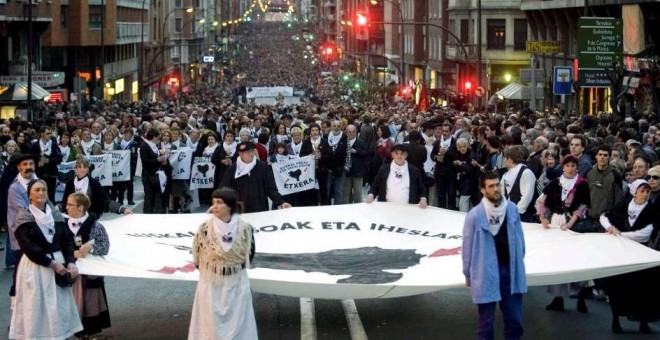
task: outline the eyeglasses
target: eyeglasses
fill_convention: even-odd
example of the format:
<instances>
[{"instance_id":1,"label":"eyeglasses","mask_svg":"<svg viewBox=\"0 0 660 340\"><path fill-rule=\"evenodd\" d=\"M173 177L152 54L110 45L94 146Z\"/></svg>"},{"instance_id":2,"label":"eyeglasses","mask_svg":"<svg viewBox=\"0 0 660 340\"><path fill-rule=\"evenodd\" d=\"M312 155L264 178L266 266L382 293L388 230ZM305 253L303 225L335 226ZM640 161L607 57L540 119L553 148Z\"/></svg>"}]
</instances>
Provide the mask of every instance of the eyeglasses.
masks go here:
<instances>
[{"instance_id":1,"label":"eyeglasses","mask_svg":"<svg viewBox=\"0 0 660 340\"><path fill-rule=\"evenodd\" d=\"M645 179L650 180L660 180L660 176L652 176L650 175Z\"/></svg>"}]
</instances>

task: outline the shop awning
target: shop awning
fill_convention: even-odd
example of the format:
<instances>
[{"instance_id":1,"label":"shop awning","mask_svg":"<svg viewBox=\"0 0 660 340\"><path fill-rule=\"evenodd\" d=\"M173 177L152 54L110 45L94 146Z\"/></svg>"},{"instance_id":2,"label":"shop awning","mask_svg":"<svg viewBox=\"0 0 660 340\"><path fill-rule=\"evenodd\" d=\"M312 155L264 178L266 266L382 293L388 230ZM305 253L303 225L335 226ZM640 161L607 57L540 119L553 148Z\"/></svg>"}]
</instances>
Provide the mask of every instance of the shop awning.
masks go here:
<instances>
[{"instance_id":1,"label":"shop awning","mask_svg":"<svg viewBox=\"0 0 660 340\"><path fill-rule=\"evenodd\" d=\"M522 100L522 89L526 86L519 83L513 82L500 90L496 92L498 99L518 100Z\"/></svg>"}]
</instances>

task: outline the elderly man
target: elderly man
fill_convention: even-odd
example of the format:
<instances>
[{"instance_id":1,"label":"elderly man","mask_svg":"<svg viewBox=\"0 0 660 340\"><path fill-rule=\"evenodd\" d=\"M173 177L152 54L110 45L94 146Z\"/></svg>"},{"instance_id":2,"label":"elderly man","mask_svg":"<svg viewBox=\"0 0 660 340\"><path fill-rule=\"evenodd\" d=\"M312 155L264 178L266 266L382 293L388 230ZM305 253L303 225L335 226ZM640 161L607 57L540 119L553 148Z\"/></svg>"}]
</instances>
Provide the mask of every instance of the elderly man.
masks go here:
<instances>
[{"instance_id":1,"label":"elderly man","mask_svg":"<svg viewBox=\"0 0 660 340\"><path fill-rule=\"evenodd\" d=\"M219 187L228 187L236 190L239 200L244 205L243 213L269 211L268 197L278 206L282 208L288 208L292 206L283 200L277 188L273 174L270 168L264 163L257 159L254 151L256 146L251 142L242 142L237 145L238 158L235 163L229 166L225 172Z\"/></svg>"},{"instance_id":2,"label":"elderly man","mask_svg":"<svg viewBox=\"0 0 660 340\"><path fill-rule=\"evenodd\" d=\"M14 280L10 290L10 295L12 298L12 303L15 295L15 287L16 273L18 265L18 261L22 254L21 250L15 235L15 231L17 227L16 222L16 217L19 211L27 209L30 203L29 201L27 189L28 184L31 180L36 179L35 172L35 157L31 154L19 154L12 160L18 169L18 174L9 187L7 201L7 220L9 237L11 250L17 253L16 259L14 275Z\"/></svg>"},{"instance_id":3,"label":"elderly man","mask_svg":"<svg viewBox=\"0 0 660 340\"><path fill-rule=\"evenodd\" d=\"M424 185L421 171L416 167L409 164L406 160L408 153L407 145L395 145L391 148L392 162L384 164L379 170L373 181L366 199L366 203L372 203L377 196L378 201L400 203L417 204L422 208L426 208L427 204L426 189Z\"/></svg>"},{"instance_id":4,"label":"elderly man","mask_svg":"<svg viewBox=\"0 0 660 340\"><path fill-rule=\"evenodd\" d=\"M345 177L343 189L343 195L344 203L362 203L362 194L363 178L368 168L368 154L367 145L357 137L357 128L353 125L348 125L345 130L347 139L347 144L348 152L346 156L346 160L344 165Z\"/></svg>"}]
</instances>

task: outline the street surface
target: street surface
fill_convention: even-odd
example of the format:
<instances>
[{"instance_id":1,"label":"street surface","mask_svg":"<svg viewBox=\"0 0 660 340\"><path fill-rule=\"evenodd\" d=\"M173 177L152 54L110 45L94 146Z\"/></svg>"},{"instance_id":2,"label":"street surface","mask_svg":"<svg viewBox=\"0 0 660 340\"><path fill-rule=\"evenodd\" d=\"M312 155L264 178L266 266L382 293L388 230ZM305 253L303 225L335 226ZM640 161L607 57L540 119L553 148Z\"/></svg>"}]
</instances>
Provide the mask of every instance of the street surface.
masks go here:
<instances>
[{"instance_id":1,"label":"street surface","mask_svg":"<svg viewBox=\"0 0 660 340\"><path fill-rule=\"evenodd\" d=\"M440 291L423 295L389 299L345 300L313 300L263 294L252 294L260 339L312 340L317 339L350 339L354 340L375 339L393 340L406 339L475 339L477 320L476 308L472 303L467 287ZM106 283L112 326L102 334L113 339L186 339L196 283L188 282L107 277ZM575 309L576 300L566 300L566 312L548 312L543 308L551 299L543 287L532 287L524 297L524 315L525 339L574 339L597 340L620 339L657 339L660 328L659 323L651 324L654 334L639 334L638 324L621 319L625 334L613 334L610 330L611 317L608 304L603 301L588 300L589 314L580 314ZM0 272L0 284L1 290L0 309L6 312L0 314L0 339L6 339L10 318L8 292L11 282L12 271L4 268L4 250L0 258L3 268ZM140 213L142 205L142 186L138 179L135 187L137 201L133 211ZM498 320L496 331L501 340L502 322ZM105 214L103 220L116 218L117 215ZM2 234L3 245L6 246L6 234Z\"/></svg>"}]
</instances>

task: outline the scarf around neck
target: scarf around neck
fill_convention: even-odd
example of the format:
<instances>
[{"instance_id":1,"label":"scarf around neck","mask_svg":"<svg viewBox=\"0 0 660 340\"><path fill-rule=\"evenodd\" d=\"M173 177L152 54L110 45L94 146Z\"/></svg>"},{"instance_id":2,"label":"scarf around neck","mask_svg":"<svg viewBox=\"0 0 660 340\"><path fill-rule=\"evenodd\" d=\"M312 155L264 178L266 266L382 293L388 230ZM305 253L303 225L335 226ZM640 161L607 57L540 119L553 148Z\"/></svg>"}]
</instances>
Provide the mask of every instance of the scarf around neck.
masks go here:
<instances>
[{"instance_id":1,"label":"scarf around neck","mask_svg":"<svg viewBox=\"0 0 660 340\"><path fill-rule=\"evenodd\" d=\"M35 219L36 224L37 224L42 232L48 243L52 243L53 241L55 229L55 224L50 205L46 204L45 212L33 205L31 203L28 208L31 213Z\"/></svg>"},{"instance_id":2,"label":"scarf around neck","mask_svg":"<svg viewBox=\"0 0 660 340\"><path fill-rule=\"evenodd\" d=\"M89 217L89 213L85 211L85 213L82 217L78 218L74 218L69 216L67 221L70 231L74 234L72 235L77 235L82 225L87 219Z\"/></svg>"},{"instance_id":3,"label":"scarf around neck","mask_svg":"<svg viewBox=\"0 0 660 340\"><path fill-rule=\"evenodd\" d=\"M501 200L498 206L497 206L485 197L482 198L482 203L484 207L488 221L489 225L489 230L492 235L497 235L506 217L507 204L506 197L502 196Z\"/></svg>"},{"instance_id":4,"label":"scarf around neck","mask_svg":"<svg viewBox=\"0 0 660 340\"><path fill-rule=\"evenodd\" d=\"M75 193L78 193L87 194L89 185L89 177L88 175L79 180L76 175L76 177L74 177L74 189Z\"/></svg>"},{"instance_id":5,"label":"scarf around neck","mask_svg":"<svg viewBox=\"0 0 660 340\"><path fill-rule=\"evenodd\" d=\"M633 200L631 200L628 206L628 221L630 225L630 227L632 227L634 223L635 223L641 212L648 204L648 200L644 203L640 205L639 205L635 203L633 198Z\"/></svg>"},{"instance_id":6,"label":"scarf around neck","mask_svg":"<svg viewBox=\"0 0 660 340\"><path fill-rule=\"evenodd\" d=\"M560 184L562 188L561 199L563 201L565 201L568 196L568 195L572 190L577 181L579 176L577 175L572 178L568 178L566 177L562 174L559 180Z\"/></svg>"},{"instance_id":7,"label":"scarf around neck","mask_svg":"<svg viewBox=\"0 0 660 340\"><path fill-rule=\"evenodd\" d=\"M80 145L82 146L82 151L87 155L91 154L93 146L95 143L95 141L93 140L88 141L90 142L80 141Z\"/></svg>"},{"instance_id":8,"label":"scarf around neck","mask_svg":"<svg viewBox=\"0 0 660 340\"><path fill-rule=\"evenodd\" d=\"M241 177L245 175L250 175L250 173L256 165L257 158L256 155L250 163L244 163L240 157L237 158L236 167L235 177L236 179Z\"/></svg>"},{"instance_id":9,"label":"scarf around neck","mask_svg":"<svg viewBox=\"0 0 660 340\"><path fill-rule=\"evenodd\" d=\"M221 246L225 252L229 250L232 246L236 238L236 233L238 225L238 218L236 214L235 214L230 217L230 222L225 222L218 218L213 215L213 228L218 238L221 242Z\"/></svg>"}]
</instances>

